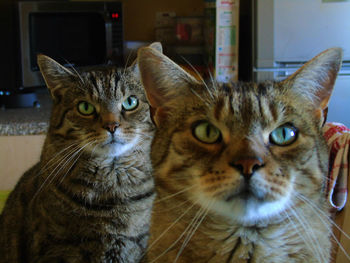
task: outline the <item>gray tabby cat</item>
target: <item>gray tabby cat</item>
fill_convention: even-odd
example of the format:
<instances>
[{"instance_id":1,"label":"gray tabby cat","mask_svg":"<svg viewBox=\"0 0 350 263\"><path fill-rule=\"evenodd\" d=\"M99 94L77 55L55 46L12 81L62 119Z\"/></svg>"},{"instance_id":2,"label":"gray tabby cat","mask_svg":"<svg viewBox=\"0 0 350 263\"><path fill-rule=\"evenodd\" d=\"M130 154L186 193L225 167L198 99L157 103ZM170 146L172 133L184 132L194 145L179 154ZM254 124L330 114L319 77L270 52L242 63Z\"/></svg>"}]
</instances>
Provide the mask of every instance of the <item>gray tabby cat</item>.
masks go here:
<instances>
[{"instance_id":1,"label":"gray tabby cat","mask_svg":"<svg viewBox=\"0 0 350 263\"><path fill-rule=\"evenodd\" d=\"M54 101L50 121L50 125L39 163L24 174L9 197L0 219L0 262L138 262L145 250L149 234L149 222L152 205L155 194L149 158L150 143L154 128L149 115L149 108L140 82L137 63L124 70L87 71L80 74L62 66L50 58L43 55L38 55L38 64ZM150 46L161 50L160 43L155 43Z\"/></svg>"},{"instance_id":2,"label":"gray tabby cat","mask_svg":"<svg viewBox=\"0 0 350 263\"><path fill-rule=\"evenodd\" d=\"M139 51L138 60L143 83L157 129L152 145L151 156L157 193L152 217L150 242L147 255L148 262L258 263L330 263L331 239L331 221L325 192L328 168L328 150L322 132L324 115L342 59L342 51L336 48L325 51L307 63L293 75L282 82L246 83L235 83L219 86L214 83L207 84L199 82L162 54L150 48L144 48Z\"/></svg>"}]
</instances>

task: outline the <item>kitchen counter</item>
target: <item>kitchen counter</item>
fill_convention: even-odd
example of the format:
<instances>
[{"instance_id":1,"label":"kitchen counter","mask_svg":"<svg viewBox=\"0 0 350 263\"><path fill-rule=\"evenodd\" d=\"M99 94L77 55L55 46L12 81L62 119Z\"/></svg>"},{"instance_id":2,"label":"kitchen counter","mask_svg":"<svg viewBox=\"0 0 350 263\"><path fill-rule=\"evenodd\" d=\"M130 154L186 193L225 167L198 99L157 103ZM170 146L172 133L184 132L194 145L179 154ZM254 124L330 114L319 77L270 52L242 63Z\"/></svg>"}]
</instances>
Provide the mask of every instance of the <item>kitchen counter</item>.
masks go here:
<instances>
[{"instance_id":1,"label":"kitchen counter","mask_svg":"<svg viewBox=\"0 0 350 263\"><path fill-rule=\"evenodd\" d=\"M40 104L40 107L34 108L35 107L30 108L0 109L0 136L19 135L32 135L45 134L48 129L52 103L50 96L47 90L39 90L37 93L38 100Z\"/></svg>"}]
</instances>

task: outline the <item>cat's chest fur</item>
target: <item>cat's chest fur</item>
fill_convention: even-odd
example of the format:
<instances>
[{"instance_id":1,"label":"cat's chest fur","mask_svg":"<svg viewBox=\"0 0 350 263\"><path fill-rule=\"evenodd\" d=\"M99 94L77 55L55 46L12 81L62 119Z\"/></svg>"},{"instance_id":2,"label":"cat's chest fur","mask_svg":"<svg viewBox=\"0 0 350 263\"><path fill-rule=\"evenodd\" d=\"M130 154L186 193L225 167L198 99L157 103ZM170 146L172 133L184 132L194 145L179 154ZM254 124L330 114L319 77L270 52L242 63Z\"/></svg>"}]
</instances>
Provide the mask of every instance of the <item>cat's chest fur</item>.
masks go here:
<instances>
[{"instance_id":1,"label":"cat's chest fur","mask_svg":"<svg viewBox=\"0 0 350 263\"><path fill-rule=\"evenodd\" d=\"M305 240L301 237L299 231L303 231L303 227L297 222L283 222L283 220L272 220L249 226L243 226L213 214L208 215L198 226L200 220L194 221L190 225L188 220L192 215L186 215L178 221L176 220L183 215L175 213L171 215L165 215L167 209L171 205L158 205L156 201L156 211L164 211L161 218L154 219L153 224L172 226L167 232L167 238L160 238L166 229L159 230L156 226L151 227L151 232L155 236L151 236L149 258L155 259L158 258L164 262L171 262L177 258L177 262L207 262L250 263L254 262L265 263L270 263L289 262L293 263L302 262L323 262L313 258L313 251L318 244L327 244L328 234L323 228L318 227L320 220L316 218L313 222L307 222L308 227L315 229L313 234L317 235L317 240L313 240L314 244L305 244ZM193 218L199 210L194 209ZM324 251L328 251L330 247L323 247ZM325 255L324 262L329 255ZM160 247L156 245L162 243ZM175 226L171 225L176 222Z\"/></svg>"},{"instance_id":2,"label":"cat's chest fur","mask_svg":"<svg viewBox=\"0 0 350 263\"><path fill-rule=\"evenodd\" d=\"M261 263L284 262L317 262L311 258L312 252L306 247L304 242L297 233L296 227L302 228L296 225L293 227L282 222L271 222L267 225L263 224L252 226L239 226L223 224L220 222L212 222L207 233L207 240L211 240L212 246L214 248L213 253L208 262L228 262L232 263L241 262L257 262Z\"/></svg>"},{"instance_id":3,"label":"cat's chest fur","mask_svg":"<svg viewBox=\"0 0 350 263\"><path fill-rule=\"evenodd\" d=\"M43 243L48 249L47 253L54 253L60 249L58 244L62 243L62 248L79 260L87 260L96 259L100 262L119 260L123 258L128 258L127 262L131 262L140 256L140 251L136 249L133 255L123 255L119 253L127 253L128 249L134 247L135 243L141 248L145 249L148 237L148 224L154 195L153 190L153 183L148 165L144 165L126 158L104 160L97 158L93 160L82 157L74 166L64 179L60 178L43 189L30 203L28 207L27 218L30 223L27 233L33 233L32 239L36 241L30 245L31 256L35 258L36 256L45 257L46 253L42 252Z\"/></svg>"}]
</instances>

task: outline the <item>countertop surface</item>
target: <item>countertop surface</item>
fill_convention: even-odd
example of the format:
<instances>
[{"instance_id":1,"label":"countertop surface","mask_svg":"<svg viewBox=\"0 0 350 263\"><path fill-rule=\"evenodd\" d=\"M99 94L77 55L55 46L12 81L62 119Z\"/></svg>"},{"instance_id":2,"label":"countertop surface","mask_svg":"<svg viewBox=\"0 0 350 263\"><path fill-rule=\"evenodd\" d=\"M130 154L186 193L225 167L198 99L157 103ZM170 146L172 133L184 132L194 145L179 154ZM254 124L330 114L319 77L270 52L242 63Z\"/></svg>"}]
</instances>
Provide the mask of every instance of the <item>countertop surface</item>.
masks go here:
<instances>
[{"instance_id":1,"label":"countertop surface","mask_svg":"<svg viewBox=\"0 0 350 263\"><path fill-rule=\"evenodd\" d=\"M49 119L52 105L52 101L49 94L46 89L35 92L41 107L23 108L5 108L0 109L0 136L19 135L32 135L45 134L48 128L49 124Z\"/></svg>"}]
</instances>

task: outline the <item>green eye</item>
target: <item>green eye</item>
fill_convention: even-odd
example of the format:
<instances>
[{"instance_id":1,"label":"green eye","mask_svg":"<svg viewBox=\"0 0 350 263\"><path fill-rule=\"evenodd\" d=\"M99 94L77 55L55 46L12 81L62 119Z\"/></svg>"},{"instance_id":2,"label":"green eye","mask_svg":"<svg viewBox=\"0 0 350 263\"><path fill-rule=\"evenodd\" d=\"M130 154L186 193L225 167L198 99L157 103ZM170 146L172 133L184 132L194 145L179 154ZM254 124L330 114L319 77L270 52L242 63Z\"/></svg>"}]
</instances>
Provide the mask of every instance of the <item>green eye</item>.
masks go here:
<instances>
[{"instance_id":1,"label":"green eye","mask_svg":"<svg viewBox=\"0 0 350 263\"><path fill-rule=\"evenodd\" d=\"M272 131L270 135L270 142L277 145L282 146L286 146L291 144L297 139L298 131L295 127L289 124L285 124Z\"/></svg>"},{"instance_id":2,"label":"green eye","mask_svg":"<svg viewBox=\"0 0 350 263\"><path fill-rule=\"evenodd\" d=\"M129 96L122 104L123 109L127 110L125 111L130 111L135 109L136 107L137 109L138 103L138 99L134 96Z\"/></svg>"},{"instance_id":3,"label":"green eye","mask_svg":"<svg viewBox=\"0 0 350 263\"><path fill-rule=\"evenodd\" d=\"M193 134L195 138L204 143L212 144L218 142L220 139L221 138L221 134L220 130L208 122L206 121L202 122L201 122L196 125L195 126L193 130Z\"/></svg>"},{"instance_id":4,"label":"green eye","mask_svg":"<svg viewBox=\"0 0 350 263\"><path fill-rule=\"evenodd\" d=\"M84 101L82 101L78 103L78 111L83 115L91 115L95 113L95 108L91 103Z\"/></svg>"}]
</instances>

